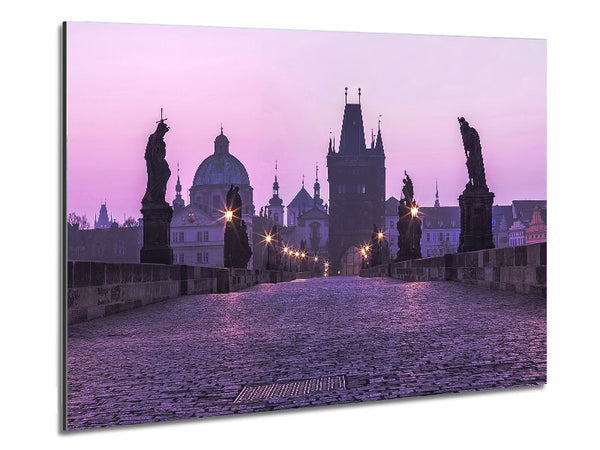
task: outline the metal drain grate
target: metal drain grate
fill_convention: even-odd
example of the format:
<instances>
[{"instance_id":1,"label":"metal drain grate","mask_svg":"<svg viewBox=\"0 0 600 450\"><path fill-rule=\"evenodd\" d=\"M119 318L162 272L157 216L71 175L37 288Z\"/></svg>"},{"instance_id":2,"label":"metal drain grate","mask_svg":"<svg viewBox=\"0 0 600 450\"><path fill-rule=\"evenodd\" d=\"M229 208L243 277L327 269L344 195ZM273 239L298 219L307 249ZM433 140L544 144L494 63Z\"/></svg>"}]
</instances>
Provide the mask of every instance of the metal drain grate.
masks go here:
<instances>
[{"instance_id":1,"label":"metal drain grate","mask_svg":"<svg viewBox=\"0 0 600 450\"><path fill-rule=\"evenodd\" d=\"M234 401L234 403L279 398L284 398L340 389L346 389L345 377L342 375L337 376L328 376L297 381L275 383L249 386L245 386Z\"/></svg>"}]
</instances>

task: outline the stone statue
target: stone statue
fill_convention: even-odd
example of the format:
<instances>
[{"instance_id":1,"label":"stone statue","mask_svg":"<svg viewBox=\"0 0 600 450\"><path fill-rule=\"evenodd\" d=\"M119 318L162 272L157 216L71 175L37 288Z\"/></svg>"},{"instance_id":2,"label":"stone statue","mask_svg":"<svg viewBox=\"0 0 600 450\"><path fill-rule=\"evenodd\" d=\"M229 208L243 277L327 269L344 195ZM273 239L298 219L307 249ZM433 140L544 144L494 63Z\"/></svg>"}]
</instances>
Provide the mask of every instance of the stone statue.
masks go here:
<instances>
[{"instance_id":1,"label":"stone statue","mask_svg":"<svg viewBox=\"0 0 600 450\"><path fill-rule=\"evenodd\" d=\"M162 118L159 122L155 132L149 136L145 152L145 156L148 180L145 194L142 200L142 205L150 204L159 205L168 204L165 200L166 186L171 174L168 164L165 158L166 154L166 145L164 141L164 135L170 130Z\"/></svg>"},{"instance_id":2,"label":"stone statue","mask_svg":"<svg viewBox=\"0 0 600 450\"><path fill-rule=\"evenodd\" d=\"M413 204L414 200L414 189L413 182L405 170L405 178L403 181L403 186L402 190L403 196L405 200L405 205L410 206Z\"/></svg>"},{"instance_id":3,"label":"stone statue","mask_svg":"<svg viewBox=\"0 0 600 450\"><path fill-rule=\"evenodd\" d=\"M467 160L466 162L469 179L464 191L459 197L459 203L461 214L461 232L457 252L467 252L485 249L494 248L492 225L492 209L494 193L490 191L487 185L480 141L478 133L463 117L459 117L460 130Z\"/></svg>"},{"instance_id":4,"label":"stone statue","mask_svg":"<svg viewBox=\"0 0 600 450\"><path fill-rule=\"evenodd\" d=\"M399 220L397 224L398 235L398 244L397 261L401 261L411 259L421 258L421 253L420 240L422 232L422 223L417 213L413 213L413 208L417 208L417 204L414 198L414 188L412 180L405 170L405 177L403 181L402 196L398 208Z\"/></svg>"},{"instance_id":5,"label":"stone statue","mask_svg":"<svg viewBox=\"0 0 600 450\"><path fill-rule=\"evenodd\" d=\"M224 237L224 263L225 267L238 268L246 268L252 253L249 243L247 229L245 222L241 219L242 203L241 197L239 193L239 187L231 185L226 197L226 202L228 210L233 212L232 217L226 221Z\"/></svg>"},{"instance_id":6,"label":"stone statue","mask_svg":"<svg viewBox=\"0 0 600 450\"><path fill-rule=\"evenodd\" d=\"M143 231L143 244L140 254L140 262L147 263L172 264L173 260L173 252L170 246L170 227L173 211L169 204L165 201L166 186L171 174L166 158L166 145L163 139L169 128L162 117L162 108L161 110L161 118L154 133L149 136L144 157L146 162L147 176L147 185L145 194L142 199Z\"/></svg>"},{"instance_id":7,"label":"stone statue","mask_svg":"<svg viewBox=\"0 0 600 450\"><path fill-rule=\"evenodd\" d=\"M471 127L464 117L458 118L460 126L460 130L462 137L465 153L467 160L466 164L468 169L469 181L466 186L466 189L471 190L488 190L485 177L485 172L479 135L475 128Z\"/></svg>"}]
</instances>

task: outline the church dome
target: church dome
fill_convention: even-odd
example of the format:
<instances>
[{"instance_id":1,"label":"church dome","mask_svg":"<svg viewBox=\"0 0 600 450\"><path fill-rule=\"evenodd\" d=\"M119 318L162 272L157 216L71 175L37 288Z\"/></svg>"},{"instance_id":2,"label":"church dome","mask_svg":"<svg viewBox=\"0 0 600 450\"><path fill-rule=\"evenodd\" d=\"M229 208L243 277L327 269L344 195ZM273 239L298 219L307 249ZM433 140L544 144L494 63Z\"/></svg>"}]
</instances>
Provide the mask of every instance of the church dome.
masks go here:
<instances>
[{"instance_id":1,"label":"church dome","mask_svg":"<svg viewBox=\"0 0 600 450\"><path fill-rule=\"evenodd\" d=\"M245 185L250 185L248 174L243 164L234 156L229 153L229 141L221 129L221 134L217 136L214 142L215 149L213 154L206 158L199 166L194 177L193 186L222 184Z\"/></svg>"}]
</instances>

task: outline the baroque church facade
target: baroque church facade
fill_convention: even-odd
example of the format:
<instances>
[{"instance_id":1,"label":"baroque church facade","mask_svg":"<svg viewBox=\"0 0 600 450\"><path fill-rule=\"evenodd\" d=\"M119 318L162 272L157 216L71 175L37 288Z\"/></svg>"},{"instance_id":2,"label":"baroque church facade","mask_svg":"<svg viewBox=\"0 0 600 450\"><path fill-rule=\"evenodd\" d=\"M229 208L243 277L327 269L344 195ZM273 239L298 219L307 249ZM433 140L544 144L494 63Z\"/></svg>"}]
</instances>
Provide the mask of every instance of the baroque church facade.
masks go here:
<instances>
[{"instance_id":1,"label":"baroque church facade","mask_svg":"<svg viewBox=\"0 0 600 450\"><path fill-rule=\"evenodd\" d=\"M227 208L226 195L232 184L239 187L242 204L241 218L245 221L250 239L252 235L252 218L254 214L253 191L246 168L229 150L230 140L224 135L222 126L221 133L215 138L213 154L204 159L197 169L189 193L189 203L187 207L181 195L182 188L178 171L176 194L173 204L174 213L171 223L171 247L173 248L174 264L181 264L220 267L224 267L224 235L225 221L224 212Z\"/></svg>"}]
</instances>

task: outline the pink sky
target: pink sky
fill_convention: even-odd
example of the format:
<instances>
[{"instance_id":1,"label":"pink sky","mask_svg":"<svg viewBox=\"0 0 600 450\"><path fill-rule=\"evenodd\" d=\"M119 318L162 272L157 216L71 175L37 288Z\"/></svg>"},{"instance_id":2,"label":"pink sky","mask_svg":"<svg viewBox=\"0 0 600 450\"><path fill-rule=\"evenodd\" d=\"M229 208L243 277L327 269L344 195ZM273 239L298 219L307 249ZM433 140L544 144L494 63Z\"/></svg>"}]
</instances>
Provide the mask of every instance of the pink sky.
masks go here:
<instances>
[{"instance_id":1,"label":"pink sky","mask_svg":"<svg viewBox=\"0 0 600 450\"><path fill-rule=\"evenodd\" d=\"M258 211L271 197L275 159L279 162L280 195L287 205L301 187L302 174L306 175L306 186L311 194L316 161L318 165L323 197L327 202L326 157L330 128L338 143L344 108L344 86L349 88L349 102L357 102L357 87L362 89L362 107L367 145L380 113L386 160L386 196L400 197L404 170L408 171L415 184L416 198L423 207L433 205L437 177L442 205L455 205L468 177L457 118L463 115L480 134L488 184L496 195L495 204L507 204L514 199L546 199L546 41L540 40L450 37L385 34L271 30L117 24L69 23L67 39L68 211L86 215L91 221L105 198L115 219L121 221L124 215L138 217L146 181L144 151L148 135L154 131L162 106L171 129L166 135L167 157L172 172L167 191L168 202L175 196L176 168L179 161L185 200L198 165L213 152L213 143L222 122L230 143L230 152L244 163L254 190L254 203Z\"/></svg>"}]
</instances>

